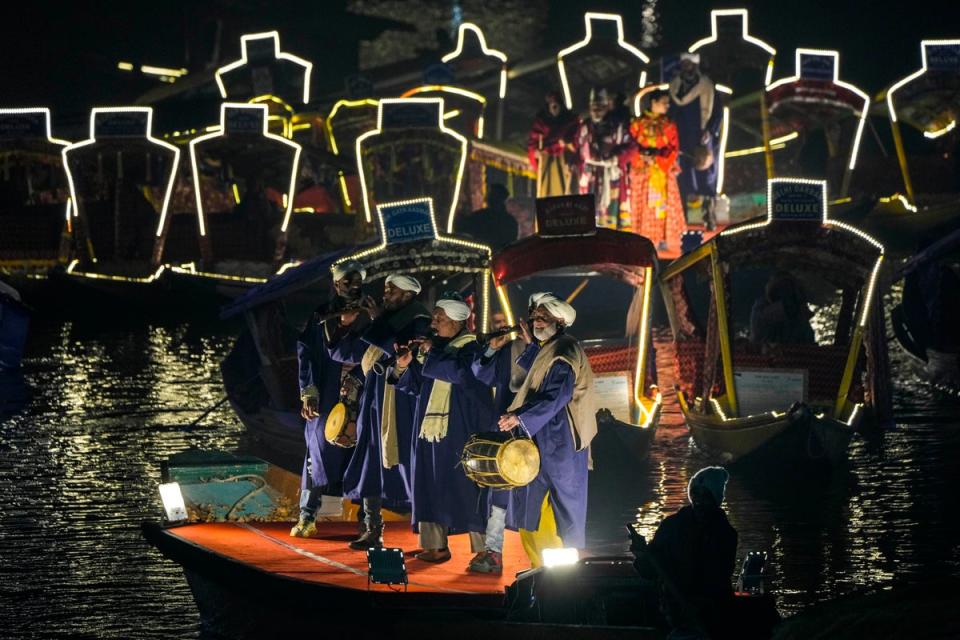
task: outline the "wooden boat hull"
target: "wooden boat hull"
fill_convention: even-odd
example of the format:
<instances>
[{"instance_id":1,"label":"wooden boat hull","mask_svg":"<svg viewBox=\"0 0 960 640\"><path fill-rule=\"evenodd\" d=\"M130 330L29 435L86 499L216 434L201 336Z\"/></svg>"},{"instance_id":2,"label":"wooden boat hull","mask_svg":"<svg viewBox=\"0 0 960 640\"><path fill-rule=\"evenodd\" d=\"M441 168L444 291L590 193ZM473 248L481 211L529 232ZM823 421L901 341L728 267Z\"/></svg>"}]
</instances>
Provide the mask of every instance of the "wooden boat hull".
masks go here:
<instances>
[{"instance_id":1,"label":"wooden boat hull","mask_svg":"<svg viewBox=\"0 0 960 640\"><path fill-rule=\"evenodd\" d=\"M650 450L655 439L661 404L655 408L656 413L650 421L649 426L643 427L610 419L606 420L598 419L598 432L591 444L591 454L594 464L594 470L602 473L610 469L616 469L645 461L649 458Z\"/></svg>"},{"instance_id":2,"label":"wooden boat hull","mask_svg":"<svg viewBox=\"0 0 960 640\"><path fill-rule=\"evenodd\" d=\"M847 449L856 427L830 418L818 417L802 406L783 414L768 413L757 416L724 420L713 414L707 415L698 413L689 408L684 411L684 416L694 441L699 448L730 463L746 459L766 459L771 461L839 464L846 460Z\"/></svg>"}]
</instances>

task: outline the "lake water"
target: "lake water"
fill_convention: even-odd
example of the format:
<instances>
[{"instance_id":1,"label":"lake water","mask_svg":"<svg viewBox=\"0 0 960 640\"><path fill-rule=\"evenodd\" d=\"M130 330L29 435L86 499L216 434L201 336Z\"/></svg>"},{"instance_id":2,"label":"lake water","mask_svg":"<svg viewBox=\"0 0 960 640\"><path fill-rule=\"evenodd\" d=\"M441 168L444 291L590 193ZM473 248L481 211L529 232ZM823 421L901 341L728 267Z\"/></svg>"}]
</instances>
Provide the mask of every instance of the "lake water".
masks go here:
<instances>
[{"instance_id":1,"label":"lake water","mask_svg":"<svg viewBox=\"0 0 960 640\"><path fill-rule=\"evenodd\" d=\"M20 413L0 420L0 633L1 637L201 638L198 614L181 569L146 544L140 535L140 521L159 517L159 464L172 454L189 447L232 450L245 445L243 429L226 404L192 430L186 426L222 397L219 363L233 343L234 330L217 325L148 325L134 328L105 326L95 323L53 322L34 326L23 373L33 397ZM781 612L790 614L823 599L904 578L960 573L960 523L956 495L960 482L960 429L957 418L960 400L929 389L909 375L895 346L891 354L897 377L896 407L898 427L875 441L854 440L848 465L826 476L815 473L803 478L760 469L738 469L728 485L728 513L740 536L739 557L750 550L767 550ZM692 446L684 428L661 428L649 464L623 473L592 478L588 538L592 550L607 553L626 549L625 522L639 521L651 535L658 521L684 504L687 480L706 462Z\"/></svg>"}]
</instances>

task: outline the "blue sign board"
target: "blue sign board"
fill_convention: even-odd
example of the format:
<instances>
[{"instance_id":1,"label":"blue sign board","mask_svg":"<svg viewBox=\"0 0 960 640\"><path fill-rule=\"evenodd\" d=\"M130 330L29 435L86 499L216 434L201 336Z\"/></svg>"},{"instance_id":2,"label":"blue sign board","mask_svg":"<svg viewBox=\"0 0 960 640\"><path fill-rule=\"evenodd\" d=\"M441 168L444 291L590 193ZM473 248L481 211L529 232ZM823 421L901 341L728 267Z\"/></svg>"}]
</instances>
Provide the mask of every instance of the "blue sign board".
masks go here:
<instances>
[{"instance_id":1,"label":"blue sign board","mask_svg":"<svg viewBox=\"0 0 960 640\"><path fill-rule=\"evenodd\" d=\"M261 108L235 107L225 107L224 122L225 134L253 134L257 135L262 134L265 129L264 124L265 110Z\"/></svg>"},{"instance_id":2,"label":"blue sign board","mask_svg":"<svg viewBox=\"0 0 960 640\"><path fill-rule=\"evenodd\" d=\"M960 72L960 44L928 44L923 46L925 47L925 54L928 70L935 71Z\"/></svg>"},{"instance_id":3,"label":"blue sign board","mask_svg":"<svg viewBox=\"0 0 960 640\"><path fill-rule=\"evenodd\" d=\"M824 206L826 191L826 183L818 183L783 181L775 181L770 184L770 215L772 220L783 221L802 221L821 222L825 216Z\"/></svg>"},{"instance_id":4,"label":"blue sign board","mask_svg":"<svg viewBox=\"0 0 960 640\"><path fill-rule=\"evenodd\" d=\"M22 113L12 113L0 114L0 139L6 140L23 139L47 139L47 112L24 112Z\"/></svg>"},{"instance_id":5,"label":"blue sign board","mask_svg":"<svg viewBox=\"0 0 960 640\"><path fill-rule=\"evenodd\" d=\"M835 77L836 56L829 55L801 53L799 63L799 75L801 79L808 80L833 81Z\"/></svg>"},{"instance_id":6,"label":"blue sign board","mask_svg":"<svg viewBox=\"0 0 960 640\"><path fill-rule=\"evenodd\" d=\"M377 207L383 222L383 226L386 236L384 240L387 245L434 239L437 237L431 214L431 199L426 199L397 204L385 204Z\"/></svg>"},{"instance_id":7,"label":"blue sign board","mask_svg":"<svg viewBox=\"0 0 960 640\"><path fill-rule=\"evenodd\" d=\"M99 138L130 137L145 137L148 132L148 113L144 111L108 111L95 114L94 125L94 137Z\"/></svg>"},{"instance_id":8,"label":"blue sign board","mask_svg":"<svg viewBox=\"0 0 960 640\"><path fill-rule=\"evenodd\" d=\"M423 102L418 101L381 103L381 130L404 128L436 128L440 120L440 111L441 105L439 101Z\"/></svg>"}]
</instances>

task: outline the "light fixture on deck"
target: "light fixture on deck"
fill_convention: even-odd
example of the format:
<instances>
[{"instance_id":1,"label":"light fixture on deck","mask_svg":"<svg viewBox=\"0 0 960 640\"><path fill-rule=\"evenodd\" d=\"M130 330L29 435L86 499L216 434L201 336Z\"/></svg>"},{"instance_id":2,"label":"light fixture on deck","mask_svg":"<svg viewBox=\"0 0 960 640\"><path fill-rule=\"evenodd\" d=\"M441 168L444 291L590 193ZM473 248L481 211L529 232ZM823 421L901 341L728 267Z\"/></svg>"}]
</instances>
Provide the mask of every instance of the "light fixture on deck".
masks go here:
<instances>
[{"instance_id":1,"label":"light fixture on deck","mask_svg":"<svg viewBox=\"0 0 960 640\"><path fill-rule=\"evenodd\" d=\"M185 504L179 484L176 481L159 485L159 490L167 522L172 523L178 523L186 521L188 517Z\"/></svg>"},{"instance_id":2,"label":"light fixture on deck","mask_svg":"<svg viewBox=\"0 0 960 640\"><path fill-rule=\"evenodd\" d=\"M371 584L397 585L402 584L406 592L408 579L403 550L399 548L384 548L371 548L367 549L368 569L368 591Z\"/></svg>"},{"instance_id":3,"label":"light fixture on deck","mask_svg":"<svg viewBox=\"0 0 960 640\"><path fill-rule=\"evenodd\" d=\"M542 555L543 565L548 568L575 565L579 560L579 551L575 548L548 548L543 550Z\"/></svg>"}]
</instances>

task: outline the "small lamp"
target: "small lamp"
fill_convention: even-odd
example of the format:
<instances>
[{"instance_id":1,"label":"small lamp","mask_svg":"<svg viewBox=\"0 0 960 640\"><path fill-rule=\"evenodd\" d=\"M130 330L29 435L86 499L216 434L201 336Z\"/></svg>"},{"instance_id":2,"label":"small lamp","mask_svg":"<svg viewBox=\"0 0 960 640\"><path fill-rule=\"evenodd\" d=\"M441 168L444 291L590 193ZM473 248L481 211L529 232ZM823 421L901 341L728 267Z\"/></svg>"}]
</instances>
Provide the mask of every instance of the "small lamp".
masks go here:
<instances>
[{"instance_id":1,"label":"small lamp","mask_svg":"<svg viewBox=\"0 0 960 640\"><path fill-rule=\"evenodd\" d=\"M179 484L176 481L159 485L159 490L165 513L166 519L169 523L179 523L187 520L188 516L185 504Z\"/></svg>"},{"instance_id":2,"label":"small lamp","mask_svg":"<svg viewBox=\"0 0 960 640\"><path fill-rule=\"evenodd\" d=\"M542 553L543 565L548 568L560 566L567 566L576 564L579 560L579 554L577 548L545 548Z\"/></svg>"},{"instance_id":3,"label":"small lamp","mask_svg":"<svg viewBox=\"0 0 960 640\"><path fill-rule=\"evenodd\" d=\"M408 583L408 579L403 552L401 548L384 548L371 548L367 549L368 569L368 591L371 583L388 585L403 584L406 592Z\"/></svg>"}]
</instances>

